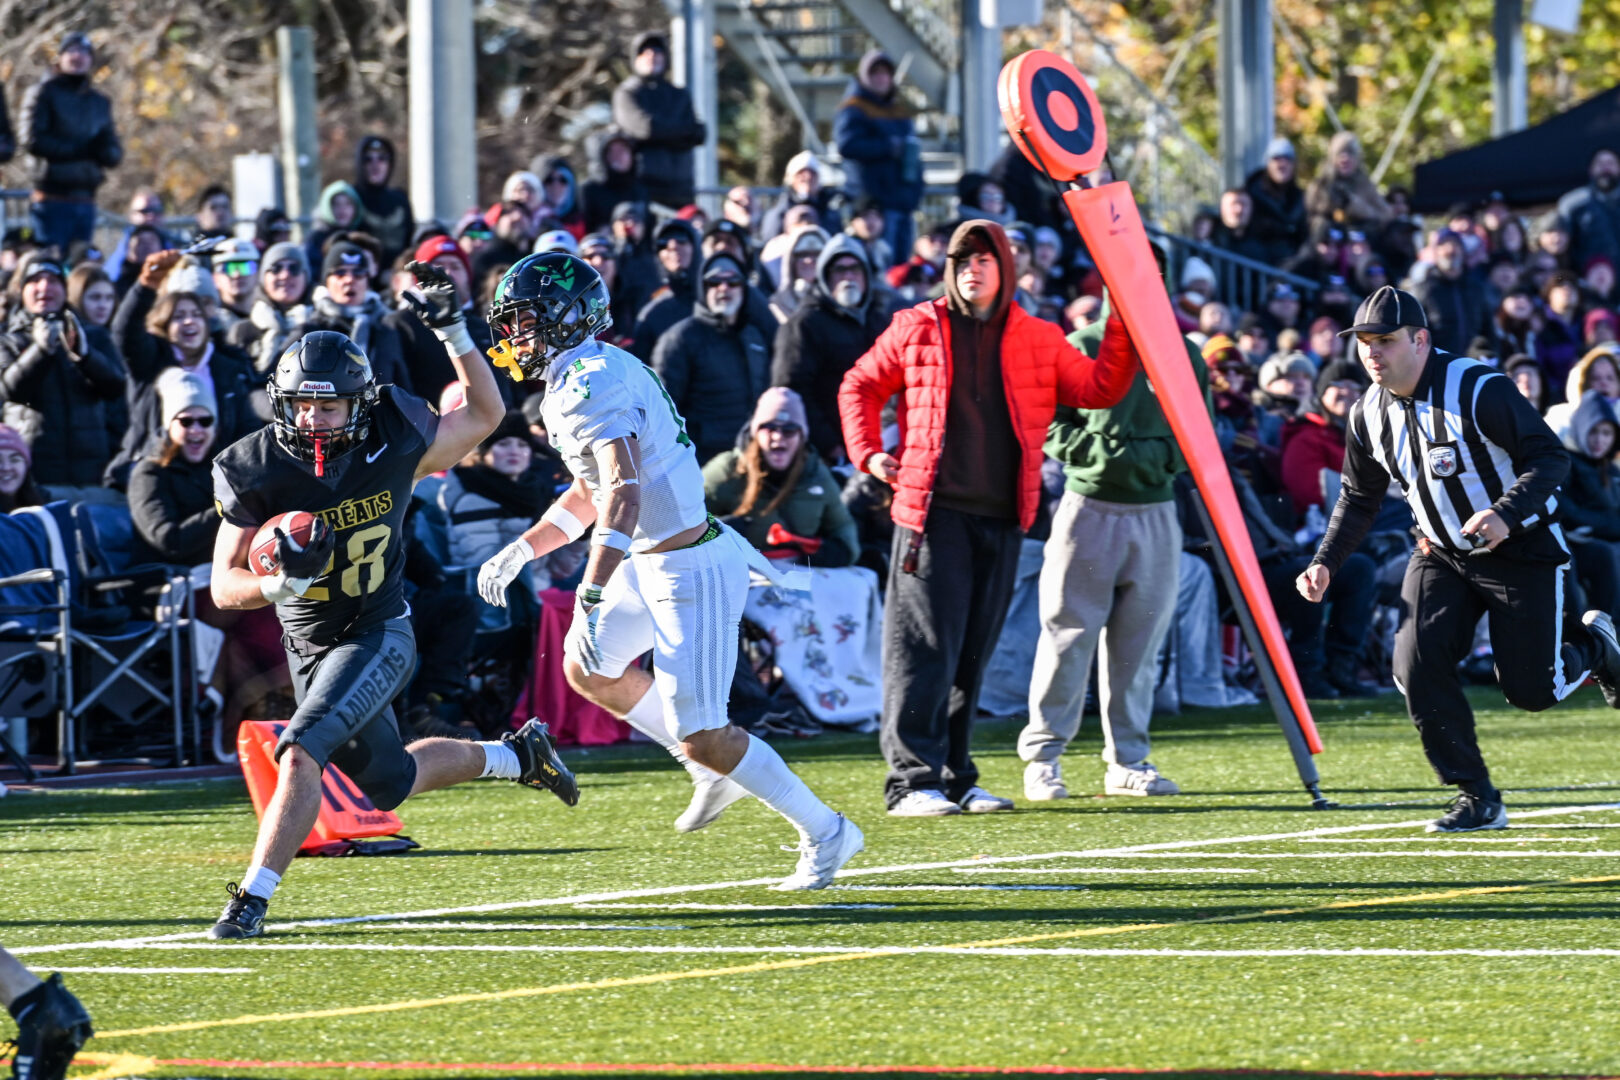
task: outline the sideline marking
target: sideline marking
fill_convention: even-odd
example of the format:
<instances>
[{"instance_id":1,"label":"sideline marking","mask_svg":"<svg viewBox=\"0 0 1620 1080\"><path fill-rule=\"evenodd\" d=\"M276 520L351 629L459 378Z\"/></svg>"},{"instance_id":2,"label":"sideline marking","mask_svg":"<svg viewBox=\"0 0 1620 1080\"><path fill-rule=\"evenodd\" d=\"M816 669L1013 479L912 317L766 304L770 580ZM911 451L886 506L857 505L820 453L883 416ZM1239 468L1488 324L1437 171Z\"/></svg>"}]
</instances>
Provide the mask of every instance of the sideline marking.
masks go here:
<instances>
[{"instance_id":1,"label":"sideline marking","mask_svg":"<svg viewBox=\"0 0 1620 1080\"><path fill-rule=\"evenodd\" d=\"M576 923L568 924L441 921L424 922L405 921L371 924L377 928L424 930L453 929L480 931L682 931L690 929L683 925L644 925Z\"/></svg>"},{"instance_id":2,"label":"sideline marking","mask_svg":"<svg viewBox=\"0 0 1620 1080\"><path fill-rule=\"evenodd\" d=\"M1271 860L1385 858L1413 857L1418 858L1558 858L1568 859L1620 858L1620 851L1458 850L1386 850L1382 851L1324 851L1279 853L1275 852L1226 852L1144 853L1125 856L1106 856L1112 858L1158 859L1162 858Z\"/></svg>"},{"instance_id":3,"label":"sideline marking","mask_svg":"<svg viewBox=\"0 0 1620 1080\"><path fill-rule=\"evenodd\" d=\"M1598 837L1549 837L1535 836L1513 837L1490 837L1450 835L1438 842L1432 834L1421 837L1379 837L1305 838L1300 843L1319 844L1433 843L1500 844L1557 843L1595 843ZM1537 828L1555 828L1560 826L1547 825Z\"/></svg>"},{"instance_id":4,"label":"sideline marking","mask_svg":"<svg viewBox=\"0 0 1620 1080\"><path fill-rule=\"evenodd\" d=\"M712 911L768 912L818 911L829 910L891 910L897 905L872 903L784 904L711 904L691 902L673 902L665 904L645 903L586 902L575 904L579 908L593 910L689 910Z\"/></svg>"},{"instance_id":5,"label":"sideline marking","mask_svg":"<svg viewBox=\"0 0 1620 1080\"><path fill-rule=\"evenodd\" d=\"M99 1039L155 1035L311 1019L325 1019L409 1011L453 1005L521 999L562 994L774 971L885 957L893 954L868 949L862 952L818 955L724 967L650 973L642 975L476 993L288 1013L254 1014L222 1019L193 1021L101 1032ZM971 952L975 950L1099 936L1112 936L1152 930L1256 921L1322 911L1346 910L1521 892L1550 887L1615 883L1620 875L1534 882L1505 886L1485 886L1397 896L1340 901L1305 907L1285 908L1170 922L1127 924L964 942L947 948L952 952Z\"/></svg>"},{"instance_id":6,"label":"sideline marking","mask_svg":"<svg viewBox=\"0 0 1620 1080\"><path fill-rule=\"evenodd\" d=\"M1229 844L1279 841L1424 826L1432 817L1395 822L1329 826L1293 832L1155 842L1138 845L1065 852L990 857L840 870L839 880L902 872L945 870L961 866L1040 861L1056 858L1101 858L1161 851L1178 851ZM381 914L301 920L267 926L267 931L280 932L299 929L483 913L688 894L777 884L780 876L736 881L668 886L584 894L525 901L514 901ZM206 931L195 931L92 941L13 947L8 949L15 956L94 949L125 949L156 942L206 939ZM1620 810L1620 802L1551 807L1515 814L1515 820Z\"/></svg>"}]
</instances>

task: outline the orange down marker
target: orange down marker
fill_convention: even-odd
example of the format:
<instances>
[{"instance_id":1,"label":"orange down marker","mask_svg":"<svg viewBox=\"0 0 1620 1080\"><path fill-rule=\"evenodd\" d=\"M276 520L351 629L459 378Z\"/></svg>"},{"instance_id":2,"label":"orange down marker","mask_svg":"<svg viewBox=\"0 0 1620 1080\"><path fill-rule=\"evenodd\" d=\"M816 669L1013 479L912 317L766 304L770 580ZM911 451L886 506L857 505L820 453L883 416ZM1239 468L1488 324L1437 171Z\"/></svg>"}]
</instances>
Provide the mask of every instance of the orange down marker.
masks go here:
<instances>
[{"instance_id":1,"label":"orange down marker","mask_svg":"<svg viewBox=\"0 0 1620 1080\"><path fill-rule=\"evenodd\" d=\"M1108 289L1111 306L1123 319L1205 502L1309 753L1321 753L1322 746L1264 581L1205 403L1195 378L1129 184L1118 181L1095 189L1065 189L1062 196ZM1065 186L1102 165L1107 149L1105 120L1093 90L1071 63L1046 50L1033 50L1011 60L1001 71L997 88L1003 120L1014 142L1037 169Z\"/></svg>"}]
</instances>

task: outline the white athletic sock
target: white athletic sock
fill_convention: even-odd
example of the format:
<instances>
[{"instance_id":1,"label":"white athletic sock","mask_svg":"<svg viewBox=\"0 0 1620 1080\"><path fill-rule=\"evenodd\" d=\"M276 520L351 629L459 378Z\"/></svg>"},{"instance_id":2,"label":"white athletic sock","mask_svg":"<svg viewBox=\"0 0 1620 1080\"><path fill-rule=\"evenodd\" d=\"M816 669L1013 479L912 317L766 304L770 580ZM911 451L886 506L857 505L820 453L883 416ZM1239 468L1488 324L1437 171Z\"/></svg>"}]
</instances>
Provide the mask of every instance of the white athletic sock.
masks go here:
<instances>
[{"instance_id":1,"label":"white athletic sock","mask_svg":"<svg viewBox=\"0 0 1620 1080\"><path fill-rule=\"evenodd\" d=\"M481 777L492 777L513 780L519 779L521 775L521 763L513 748L503 742L479 742L478 745L484 750L486 761Z\"/></svg>"},{"instance_id":2,"label":"white athletic sock","mask_svg":"<svg viewBox=\"0 0 1620 1080\"><path fill-rule=\"evenodd\" d=\"M728 777L767 806L789 820L803 836L819 842L831 837L838 829L838 815L821 801L768 744L750 734L748 749Z\"/></svg>"},{"instance_id":3,"label":"white athletic sock","mask_svg":"<svg viewBox=\"0 0 1620 1080\"><path fill-rule=\"evenodd\" d=\"M280 875L261 865L254 865L249 868L240 885L241 890L251 895L267 900L271 898L281 879Z\"/></svg>"},{"instance_id":4,"label":"white athletic sock","mask_svg":"<svg viewBox=\"0 0 1620 1080\"><path fill-rule=\"evenodd\" d=\"M684 766L694 782L719 780L719 774L691 760L680 748L680 744L670 732L664 718L663 703L657 692L656 686L649 686L648 690L624 717L625 721L663 747Z\"/></svg>"}]
</instances>

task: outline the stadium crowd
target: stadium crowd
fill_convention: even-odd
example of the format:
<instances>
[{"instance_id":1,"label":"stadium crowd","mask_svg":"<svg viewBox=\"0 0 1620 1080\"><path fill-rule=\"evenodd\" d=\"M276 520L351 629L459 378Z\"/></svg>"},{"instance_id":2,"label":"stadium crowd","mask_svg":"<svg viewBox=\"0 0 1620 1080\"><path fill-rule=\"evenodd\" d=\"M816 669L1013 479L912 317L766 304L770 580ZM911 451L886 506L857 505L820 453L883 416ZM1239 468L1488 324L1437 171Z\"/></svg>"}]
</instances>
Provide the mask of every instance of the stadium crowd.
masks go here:
<instances>
[{"instance_id":1,"label":"stadium crowd","mask_svg":"<svg viewBox=\"0 0 1620 1080\"><path fill-rule=\"evenodd\" d=\"M891 765L930 769L963 770L974 708L1033 717L1020 748L1033 766L1062 750L1088 697L1122 699L1109 728L1109 767L1138 768L1137 794L1175 789L1147 764L1146 710L1252 704L1259 681L1243 660L1184 465L1148 391L1096 409L1059 408L1024 502L1016 477L1023 387L997 377L1062 335L1102 366L1113 321L1101 280L1058 197L1015 149L958 182L954 213L925 220L918 140L886 55L865 57L835 124L839 172L806 149L788 161L779 198L733 187L713 219L696 205L691 157L705 130L686 93L666 80L668 41L656 32L638 36L607 127L580 161L543 151L459 221L418 220L396 179L396 148L380 134L359 141L353 179L330 182L301 237L275 208L238 224L223 184L203 191L190 229L171 228L161 192L139 189L118 244L104 254L92 244L98 187L123 156L108 100L88 83L94 48L82 33L63 38L54 70L24 96L13 148L31 157L32 224L10 228L0 245L0 511L61 499L125 504L149 559L188 567L209 563L218 522L209 474L214 453L269 421L263 382L287 344L312 329L341 330L364 350L378 376L453 410L455 377L443 347L399 297L412 259L439 267L457 284L478 349L494 344L484 313L505 270L530 252L567 251L594 266L613 296L610 338L659 374L704 467L710 509L772 558L832 571L858 566L908 625L964 612L951 657L885 654L873 680L935 683L951 732L884 732ZM1591 158L1591 182L1530 223L1499 194L1425 225L1404 190L1374 184L1354 135L1338 134L1314 177L1299 177L1294 146L1279 137L1249 179L1197 215L1165 285L1199 374L1294 661L1309 697L1369 696L1388 684L1394 601L1411 541L1406 505L1392 497L1376 531L1337 574L1325 608L1294 592L1336 497L1348 411L1369 380L1339 332L1379 286L1399 283L1423 301L1436 347L1498 365L1563 438L1572 460L1566 522L1587 607L1620 610L1620 292L1620 156L1605 148ZM583 545L552 554L529 573L525 603L497 609L479 600L469 572L521 534L571 481L539 418L541 388L501 378L510 413L474 456L418 487L408 574L423 661L402 714L413 734L504 730L534 661L543 592L577 582ZM286 709L285 663L273 610L220 613L199 596L199 618L225 634L208 706L231 719ZM833 711L769 675L775 633L755 635L732 692L736 720L766 737L811 736ZM883 373L939 346L902 313L940 295L953 315L942 346L976 375L925 410ZM1106 599L1085 597L1098 507L1144 508L1128 543L1172 561L1114 567ZM961 595L936 603L913 586L922 506L962 519L946 585ZM1227 254L1275 269L1252 311L1221 291ZM1171 583L1158 620L1116 598L1155 576ZM1073 660L1079 609L1107 622L1096 679L1088 679L1096 633ZM962 282L988 259L997 303L975 307ZM924 432L935 442L927 475L909 471ZM1000 568L983 596L965 594L988 564ZM1003 328L999 341L970 332L973 318ZM1469 668L1490 677L1488 641Z\"/></svg>"}]
</instances>

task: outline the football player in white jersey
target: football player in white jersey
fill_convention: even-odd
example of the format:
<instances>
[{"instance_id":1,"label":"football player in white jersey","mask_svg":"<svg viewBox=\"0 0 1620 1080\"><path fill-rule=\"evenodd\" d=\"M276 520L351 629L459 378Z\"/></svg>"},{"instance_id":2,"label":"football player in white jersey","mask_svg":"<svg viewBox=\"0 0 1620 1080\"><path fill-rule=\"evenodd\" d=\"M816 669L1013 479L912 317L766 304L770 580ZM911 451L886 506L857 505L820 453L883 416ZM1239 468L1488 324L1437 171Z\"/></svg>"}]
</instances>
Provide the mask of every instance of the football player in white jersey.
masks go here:
<instances>
[{"instance_id":1,"label":"football player in white jersey","mask_svg":"<svg viewBox=\"0 0 1620 1080\"><path fill-rule=\"evenodd\" d=\"M823 804L768 745L731 724L726 711L751 567L774 575L767 562L735 532L706 513L701 470L681 417L655 374L631 354L596 339L611 325L608 291L591 265L564 253L529 256L515 264L497 286L489 317L499 343L490 356L516 379L545 383L541 418L577 480L525 534L482 565L478 591L490 604L505 604L507 587L530 561L591 532L591 550L564 650L565 673L572 687L666 747L688 767L696 786L692 805L676 824L683 832L701 828L743 794L751 794L790 821L801 835L797 868L777 888L783 891L821 889L865 845L861 829ZM650 649L655 653L654 675L632 665Z\"/></svg>"}]
</instances>

